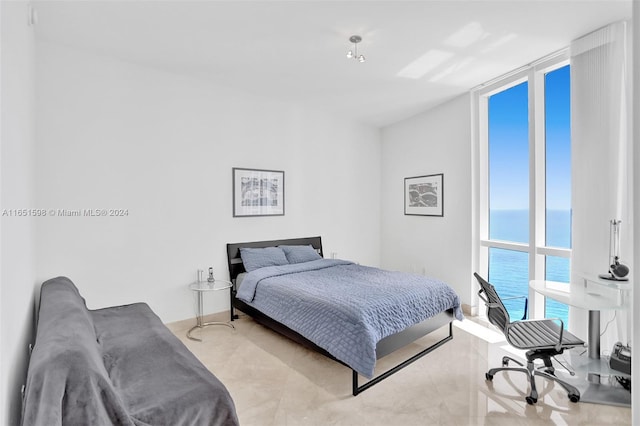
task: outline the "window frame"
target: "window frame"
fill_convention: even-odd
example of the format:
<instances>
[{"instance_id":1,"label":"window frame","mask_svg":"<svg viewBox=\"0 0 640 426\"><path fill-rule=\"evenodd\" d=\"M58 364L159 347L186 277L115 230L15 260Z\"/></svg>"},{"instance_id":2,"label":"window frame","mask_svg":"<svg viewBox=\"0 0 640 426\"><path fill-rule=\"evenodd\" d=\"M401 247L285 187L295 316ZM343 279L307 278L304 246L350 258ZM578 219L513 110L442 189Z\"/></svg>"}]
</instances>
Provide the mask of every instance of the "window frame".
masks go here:
<instances>
[{"instance_id":1,"label":"window frame","mask_svg":"<svg viewBox=\"0 0 640 426\"><path fill-rule=\"evenodd\" d=\"M476 193L474 204L474 269L487 276L489 264L489 248L497 248L529 253L529 280L545 279L545 256L553 256L571 259L571 249L546 246L546 163L545 106L545 75L569 64L569 49L565 48L528 65L473 89L471 98L474 126L472 134L474 162L474 173ZM528 82L529 150L529 243L523 243L489 239L489 156L488 112L489 97L524 82ZM545 317L545 298L529 288L529 316L533 318ZM480 307L479 300L475 295L474 305ZM483 310L479 308L477 313L483 314Z\"/></svg>"}]
</instances>

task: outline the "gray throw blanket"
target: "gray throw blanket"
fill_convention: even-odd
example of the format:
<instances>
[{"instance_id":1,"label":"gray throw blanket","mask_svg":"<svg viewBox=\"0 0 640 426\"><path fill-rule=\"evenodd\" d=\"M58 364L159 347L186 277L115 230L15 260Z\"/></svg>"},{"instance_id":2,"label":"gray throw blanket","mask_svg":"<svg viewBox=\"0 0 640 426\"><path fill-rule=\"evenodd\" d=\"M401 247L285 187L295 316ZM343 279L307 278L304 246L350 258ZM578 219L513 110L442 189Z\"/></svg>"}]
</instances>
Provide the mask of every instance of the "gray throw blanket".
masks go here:
<instances>
[{"instance_id":1,"label":"gray throw blanket","mask_svg":"<svg viewBox=\"0 0 640 426\"><path fill-rule=\"evenodd\" d=\"M89 311L77 289L69 279L60 277L48 281L42 285L36 341L29 365L23 410L23 426L38 425L47 426L70 425L237 425L238 421L232 399L223 384L200 363L195 357L162 323L146 304L142 303Z\"/></svg>"},{"instance_id":2,"label":"gray throw blanket","mask_svg":"<svg viewBox=\"0 0 640 426\"><path fill-rule=\"evenodd\" d=\"M240 299L307 338L359 373L369 378L373 376L376 359L376 344L380 339L400 331L449 309L453 309L456 319L463 320L459 297L449 286L440 281L422 276L384 270L362 266L340 260L323 259L309 262L261 268L247 274L236 296Z\"/></svg>"}]
</instances>

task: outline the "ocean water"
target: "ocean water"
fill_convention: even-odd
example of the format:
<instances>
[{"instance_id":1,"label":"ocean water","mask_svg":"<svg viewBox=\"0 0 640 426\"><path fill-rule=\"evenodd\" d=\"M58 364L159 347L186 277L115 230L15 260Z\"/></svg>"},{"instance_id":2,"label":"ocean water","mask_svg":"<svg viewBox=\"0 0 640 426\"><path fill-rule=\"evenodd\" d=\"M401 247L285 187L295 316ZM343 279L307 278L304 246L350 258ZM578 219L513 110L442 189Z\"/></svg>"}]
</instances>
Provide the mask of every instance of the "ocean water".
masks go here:
<instances>
[{"instance_id":1,"label":"ocean water","mask_svg":"<svg viewBox=\"0 0 640 426\"><path fill-rule=\"evenodd\" d=\"M528 253L494 248L489 248L489 280L496 288L513 320L522 318L524 313L524 298L504 300L513 297L528 295L529 272L528 267ZM524 243L528 243L529 237L528 210L492 210L490 217L490 239ZM570 248L571 234L571 210L548 210L546 219L547 223L546 245L551 247ZM547 256L545 264L545 279L568 283L570 274L569 265L569 259L552 256ZM561 318L568 326L568 306L547 298L545 309L545 318Z\"/></svg>"}]
</instances>

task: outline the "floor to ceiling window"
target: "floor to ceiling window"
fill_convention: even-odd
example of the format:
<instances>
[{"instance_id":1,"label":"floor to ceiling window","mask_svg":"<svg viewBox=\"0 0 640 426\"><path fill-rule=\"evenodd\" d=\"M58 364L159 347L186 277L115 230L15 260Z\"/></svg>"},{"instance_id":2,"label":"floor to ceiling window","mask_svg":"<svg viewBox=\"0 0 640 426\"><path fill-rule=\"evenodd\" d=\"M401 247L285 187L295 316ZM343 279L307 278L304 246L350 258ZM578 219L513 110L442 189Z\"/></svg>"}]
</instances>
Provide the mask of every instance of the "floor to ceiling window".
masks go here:
<instances>
[{"instance_id":1,"label":"floor to ceiling window","mask_svg":"<svg viewBox=\"0 0 640 426\"><path fill-rule=\"evenodd\" d=\"M525 313L525 300L529 295L528 281L539 278L568 284L571 241L571 206L570 69L565 56L557 55L477 91L480 149L480 269L497 288L512 319L522 318ZM568 325L568 306L550 300L545 302L543 308L536 307L536 312L547 317L559 317Z\"/></svg>"},{"instance_id":2,"label":"floor to ceiling window","mask_svg":"<svg viewBox=\"0 0 640 426\"><path fill-rule=\"evenodd\" d=\"M528 105L528 83L526 81L492 95L488 99L488 118L489 196L489 240L510 244L514 247L489 247L489 279L497 288L512 318L522 318L525 306L523 299L511 298L518 296L526 296L528 291L529 273L528 245L529 241L529 150Z\"/></svg>"},{"instance_id":3,"label":"floor to ceiling window","mask_svg":"<svg viewBox=\"0 0 640 426\"><path fill-rule=\"evenodd\" d=\"M567 250L571 249L571 143L570 120L570 66L566 65L560 68L546 73L544 78L545 110L544 118L545 128L545 247L550 247ZM558 282L569 283L570 273L570 258L557 256L548 254L545 258L545 279ZM568 325L568 306L547 298L545 306L545 316L550 317L561 317Z\"/></svg>"}]
</instances>

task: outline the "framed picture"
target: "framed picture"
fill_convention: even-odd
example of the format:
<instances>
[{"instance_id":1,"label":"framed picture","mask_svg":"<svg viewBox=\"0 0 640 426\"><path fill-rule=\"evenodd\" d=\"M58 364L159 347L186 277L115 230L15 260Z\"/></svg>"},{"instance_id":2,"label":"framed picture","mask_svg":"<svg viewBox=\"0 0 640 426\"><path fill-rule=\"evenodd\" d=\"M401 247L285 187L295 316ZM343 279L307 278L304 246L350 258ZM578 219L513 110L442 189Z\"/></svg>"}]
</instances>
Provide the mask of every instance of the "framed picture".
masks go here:
<instances>
[{"instance_id":1,"label":"framed picture","mask_svg":"<svg viewBox=\"0 0 640 426\"><path fill-rule=\"evenodd\" d=\"M405 178L405 195L404 197L405 205L404 215L443 216L443 208L444 202L443 197L444 193L443 188L443 174L429 175Z\"/></svg>"},{"instance_id":2,"label":"framed picture","mask_svg":"<svg viewBox=\"0 0 640 426\"><path fill-rule=\"evenodd\" d=\"M284 215L284 171L263 170L257 169L233 168L233 217L262 216L273 216Z\"/></svg>"}]
</instances>

